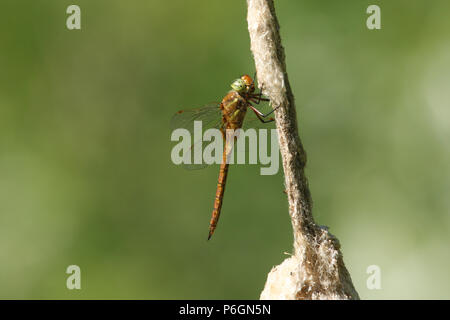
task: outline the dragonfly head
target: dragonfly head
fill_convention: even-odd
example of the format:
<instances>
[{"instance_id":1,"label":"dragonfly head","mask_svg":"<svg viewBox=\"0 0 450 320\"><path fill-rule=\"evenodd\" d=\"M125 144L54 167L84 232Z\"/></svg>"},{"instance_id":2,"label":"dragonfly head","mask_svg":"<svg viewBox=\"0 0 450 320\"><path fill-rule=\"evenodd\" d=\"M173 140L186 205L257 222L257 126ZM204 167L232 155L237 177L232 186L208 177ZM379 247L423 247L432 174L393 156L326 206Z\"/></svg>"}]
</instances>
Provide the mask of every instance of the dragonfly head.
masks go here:
<instances>
[{"instance_id":1,"label":"dragonfly head","mask_svg":"<svg viewBox=\"0 0 450 320\"><path fill-rule=\"evenodd\" d=\"M231 88L236 91L240 93L251 93L255 90L254 83L253 79L249 76L248 75L244 75L237 79L231 84Z\"/></svg>"},{"instance_id":2,"label":"dragonfly head","mask_svg":"<svg viewBox=\"0 0 450 320\"><path fill-rule=\"evenodd\" d=\"M240 93L245 93L243 92L247 91L247 87L245 81L240 78L238 79L237 79L231 84L231 88L236 91Z\"/></svg>"}]
</instances>

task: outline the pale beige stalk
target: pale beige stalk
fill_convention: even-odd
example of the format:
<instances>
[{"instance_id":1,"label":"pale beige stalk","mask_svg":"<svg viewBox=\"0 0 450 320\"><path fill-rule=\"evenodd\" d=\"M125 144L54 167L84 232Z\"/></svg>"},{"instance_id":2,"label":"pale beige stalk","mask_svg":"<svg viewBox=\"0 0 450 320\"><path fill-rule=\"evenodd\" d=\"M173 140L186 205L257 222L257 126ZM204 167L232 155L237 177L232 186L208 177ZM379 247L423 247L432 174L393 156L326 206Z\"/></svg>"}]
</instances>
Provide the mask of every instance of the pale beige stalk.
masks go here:
<instances>
[{"instance_id":1,"label":"pale beige stalk","mask_svg":"<svg viewBox=\"0 0 450 320\"><path fill-rule=\"evenodd\" d=\"M289 204L289 212L293 228L294 242L294 253L281 264L273 268L268 276L266 284L260 298L265 299L360 299L353 285L351 278L344 264L338 239L328 232L327 228L316 224L312 215L312 202L307 180L304 173L306 162L306 154L298 133L296 109L286 70L284 51L280 41L279 26L275 13L274 5L272 0L247 0L248 10L248 26L251 42L251 49L254 57L259 85L264 88L264 92L270 99L273 106L280 106L275 113L280 148L285 178L285 187Z\"/></svg>"}]
</instances>

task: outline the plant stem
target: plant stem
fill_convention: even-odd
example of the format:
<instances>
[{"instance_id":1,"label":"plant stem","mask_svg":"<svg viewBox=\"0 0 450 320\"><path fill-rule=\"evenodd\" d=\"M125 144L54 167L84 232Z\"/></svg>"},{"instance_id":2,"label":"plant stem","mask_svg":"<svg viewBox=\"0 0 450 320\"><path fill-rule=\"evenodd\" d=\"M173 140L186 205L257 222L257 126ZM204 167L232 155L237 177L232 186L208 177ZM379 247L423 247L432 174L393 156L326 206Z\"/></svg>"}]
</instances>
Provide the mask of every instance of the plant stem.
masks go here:
<instances>
[{"instance_id":1,"label":"plant stem","mask_svg":"<svg viewBox=\"0 0 450 320\"><path fill-rule=\"evenodd\" d=\"M316 224L312 214L312 201L307 179L304 172L306 161L306 154L298 133L297 118L294 97L292 93L286 69L284 49L281 44L278 21L276 17L274 5L272 0L247 0L248 10L247 20L251 43L251 48L255 62L259 87L264 87L264 92L270 99L273 106L279 107L275 112L278 136L285 178L285 188L287 195L294 238L294 253L280 265L273 268L269 275L264 289L261 295L261 299L360 299L352 283L351 278L344 264L338 239L329 233L327 228Z\"/></svg>"}]
</instances>

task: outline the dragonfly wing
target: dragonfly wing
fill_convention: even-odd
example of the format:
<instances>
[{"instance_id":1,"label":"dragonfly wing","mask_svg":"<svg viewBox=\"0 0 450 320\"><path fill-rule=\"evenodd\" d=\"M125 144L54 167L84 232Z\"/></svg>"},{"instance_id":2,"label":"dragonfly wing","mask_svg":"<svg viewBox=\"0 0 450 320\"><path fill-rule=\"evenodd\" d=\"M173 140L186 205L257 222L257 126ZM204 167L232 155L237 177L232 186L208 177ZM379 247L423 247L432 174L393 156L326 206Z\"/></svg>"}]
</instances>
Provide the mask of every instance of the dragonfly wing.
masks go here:
<instances>
[{"instance_id":1,"label":"dragonfly wing","mask_svg":"<svg viewBox=\"0 0 450 320\"><path fill-rule=\"evenodd\" d=\"M208 128L216 126L218 122L221 122L221 116L220 103L213 102L201 108L186 110L181 110L174 114L174 116L172 117L170 125L172 130L180 128L184 128L189 130L192 126L193 128L194 121L202 121L202 128Z\"/></svg>"},{"instance_id":2,"label":"dragonfly wing","mask_svg":"<svg viewBox=\"0 0 450 320\"><path fill-rule=\"evenodd\" d=\"M202 157L202 164L195 163L194 153L203 152L206 146L212 142L210 141L203 141L203 133L207 130L213 128L220 129L222 125L222 115L219 103L213 102L201 108L195 109L178 111L172 118L170 124L172 131L176 129L185 129L189 131L192 142L189 151L191 155L190 164L184 163L183 166L185 169L192 170L201 169L207 167L209 164L204 163ZM196 132L195 127L196 121L201 122L196 125L201 124L201 132Z\"/></svg>"}]
</instances>

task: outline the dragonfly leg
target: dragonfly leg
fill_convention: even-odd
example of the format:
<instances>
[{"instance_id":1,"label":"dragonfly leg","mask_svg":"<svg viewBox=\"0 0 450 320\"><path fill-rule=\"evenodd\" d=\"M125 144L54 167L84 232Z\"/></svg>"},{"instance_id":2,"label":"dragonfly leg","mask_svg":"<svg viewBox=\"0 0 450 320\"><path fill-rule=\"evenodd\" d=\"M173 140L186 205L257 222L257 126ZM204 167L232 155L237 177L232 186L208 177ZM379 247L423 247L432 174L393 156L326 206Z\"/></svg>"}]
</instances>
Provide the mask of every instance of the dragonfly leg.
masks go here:
<instances>
[{"instance_id":1,"label":"dragonfly leg","mask_svg":"<svg viewBox=\"0 0 450 320\"><path fill-rule=\"evenodd\" d=\"M259 93L252 93L250 96L250 101L251 99L254 103L258 104L262 101L270 101L270 99L264 98L262 98L263 86L261 86L260 91Z\"/></svg>"},{"instance_id":2,"label":"dragonfly leg","mask_svg":"<svg viewBox=\"0 0 450 320\"><path fill-rule=\"evenodd\" d=\"M273 109L270 113L269 113L266 115L263 114L257 109L250 104L249 105L249 106L254 112L257 117L262 123L267 123L272 122L276 119L272 118L272 117L268 119L263 119L266 117L271 113L274 111Z\"/></svg>"},{"instance_id":3,"label":"dragonfly leg","mask_svg":"<svg viewBox=\"0 0 450 320\"><path fill-rule=\"evenodd\" d=\"M256 95L258 96L258 100L257 104L258 104L262 101L270 101L270 99L266 98L262 98L263 93L262 95L262 93L264 89L264 84L262 84L260 90L260 92Z\"/></svg>"},{"instance_id":4,"label":"dragonfly leg","mask_svg":"<svg viewBox=\"0 0 450 320\"><path fill-rule=\"evenodd\" d=\"M250 104L249 105L250 107L255 113L256 114L264 118L265 118L271 114L276 110L280 107L278 106L266 114L264 114L260 111L254 107Z\"/></svg>"},{"instance_id":5,"label":"dragonfly leg","mask_svg":"<svg viewBox=\"0 0 450 320\"><path fill-rule=\"evenodd\" d=\"M262 101L270 101L270 99L264 98L261 97L262 93L258 93L260 94L256 94L250 97L249 100L250 100L255 103L258 104Z\"/></svg>"}]
</instances>

